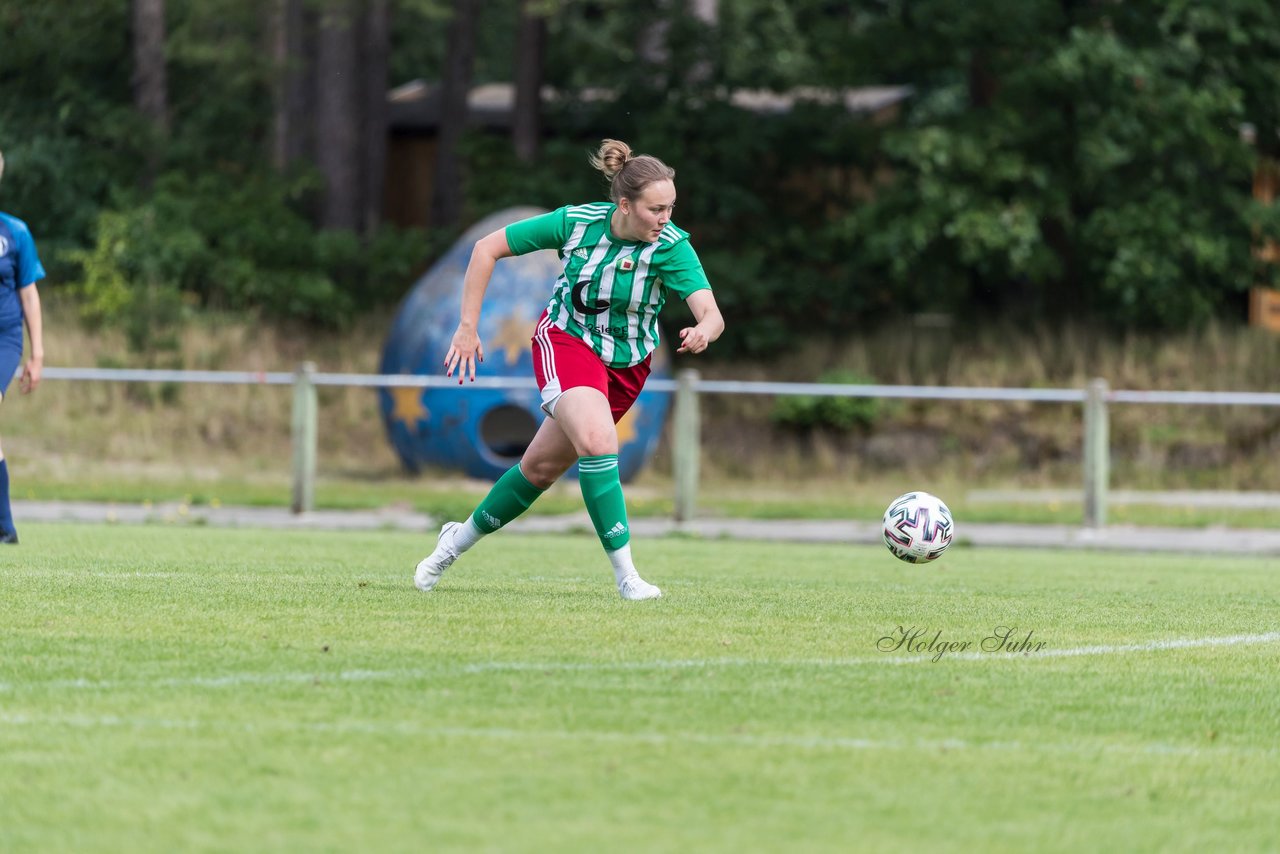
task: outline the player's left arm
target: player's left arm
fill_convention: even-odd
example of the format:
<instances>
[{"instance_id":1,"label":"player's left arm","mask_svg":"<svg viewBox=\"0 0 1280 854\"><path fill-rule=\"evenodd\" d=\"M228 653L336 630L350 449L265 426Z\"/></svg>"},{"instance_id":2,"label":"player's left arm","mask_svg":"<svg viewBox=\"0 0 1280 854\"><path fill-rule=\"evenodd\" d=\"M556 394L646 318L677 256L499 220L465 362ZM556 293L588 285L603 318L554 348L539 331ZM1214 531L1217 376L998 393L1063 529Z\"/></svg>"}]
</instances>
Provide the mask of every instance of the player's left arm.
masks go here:
<instances>
[{"instance_id":1,"label":"player's left arm","mask_svg":"<svg viewBox=\"0 0 1280 854\"><path fill-rule=\"evenodd\" d=\"M681 346L677 349L677 353L701 353L713 342L718 339L724 330L725 324L712 291L708 287L693 292L685 300L695 318L695 325L680 330Z\"/></svg>"},{"instance_id":2,"label":"player's left arm","mask_svg":"<svg viewBox=\"0 0 1280 854\"><path fill-rule=\"evenodd\" d=\"M30 347L28 358L24 364L19 387L25 393L29 393L37 387L41 380L44 357L41 305L37 288L34 282L23 287L19 290Z\"/></svg>"},{"instance_id":3,"label":"player's left arm","mask_svg":"<svg viewBox=\"0 0 1280 854\"><path fill-rule=\"evenodd\" d=\"M681 329L679 333L681 344L676 353L701 353L723 333L725 324L702 265L696 253L687 240L680 239L664 252L660 261L664 288L684 299L694 317L695 325Z\"/></svg>"}]
</instances>

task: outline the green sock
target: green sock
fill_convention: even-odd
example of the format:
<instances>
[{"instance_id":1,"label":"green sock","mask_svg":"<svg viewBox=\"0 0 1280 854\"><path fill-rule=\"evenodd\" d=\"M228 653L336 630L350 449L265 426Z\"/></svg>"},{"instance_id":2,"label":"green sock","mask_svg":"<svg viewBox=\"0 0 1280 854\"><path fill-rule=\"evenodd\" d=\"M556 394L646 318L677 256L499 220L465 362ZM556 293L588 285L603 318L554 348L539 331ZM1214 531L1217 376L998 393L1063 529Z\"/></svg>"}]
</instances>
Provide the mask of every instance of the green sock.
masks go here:
<instances>
[{"instance_id":1,"label":"green sock","mask_svg":"<svg viewBox=\"0 0 1280 854\"><path fill-rule=\"evenodd\" d=\"M579 480L586 507L602 544L606 550L613 551L621 548L629 543L630 535L624 498L620 480L617 454L586 456L579 458Z\"/></svg>"},{"instance_id":2,"label":"green sock","mask_svg":"<svg viewBox=\"0 0 1280 854\"><path fill-rule=\"evenodd\" d=\"M472 520L477 527L486 534L494 532L519 516L545 491L534 486L525 477L517 464L502 475L472 514Z\"/></svg>"}]
</instances>

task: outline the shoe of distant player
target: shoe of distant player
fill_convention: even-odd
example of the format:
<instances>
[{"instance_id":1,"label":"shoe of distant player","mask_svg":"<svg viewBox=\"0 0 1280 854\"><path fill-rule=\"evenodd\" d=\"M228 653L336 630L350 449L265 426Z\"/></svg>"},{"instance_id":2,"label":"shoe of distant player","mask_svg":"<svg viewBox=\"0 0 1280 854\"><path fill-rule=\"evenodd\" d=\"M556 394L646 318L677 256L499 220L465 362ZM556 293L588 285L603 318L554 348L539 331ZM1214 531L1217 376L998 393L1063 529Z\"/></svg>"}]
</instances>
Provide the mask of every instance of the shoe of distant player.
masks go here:
<instances>
[{"instance_id":1,"label":"shoe of distant player","mask_svg":"<svg viewBox=\"0 0 1280 854\"><path fill-rule=\"evenodd\" d=\"M645 581L637 575L629 575L618 584L621 599L632 601L639 601L660 598L662 594L659 588Z\"/></svg>"},{"instance_id":2,"label":"shoe of distant player","mask_svg":"<svg viewBox=\"0 0 1280 854\"><path fill-rule=\"evenodd\" d=\"M434 589L442 574L457 558L451 547L453 531L461 525L457 522L450 521L445 523L442 527L435 550L428 556L417 564L414 581L416 588L425 592Z\"/></svg>"},{"instance_id":3,"label":"shoe of distant player","mask_svg":"<svg viewBox=\"0 0 1280 854\"><path fill-rule=\"evenodd\" d=\"M15 531L2 531L0 534L0 544L19 544L18 536Z\"/></svg>"}]
</instances>

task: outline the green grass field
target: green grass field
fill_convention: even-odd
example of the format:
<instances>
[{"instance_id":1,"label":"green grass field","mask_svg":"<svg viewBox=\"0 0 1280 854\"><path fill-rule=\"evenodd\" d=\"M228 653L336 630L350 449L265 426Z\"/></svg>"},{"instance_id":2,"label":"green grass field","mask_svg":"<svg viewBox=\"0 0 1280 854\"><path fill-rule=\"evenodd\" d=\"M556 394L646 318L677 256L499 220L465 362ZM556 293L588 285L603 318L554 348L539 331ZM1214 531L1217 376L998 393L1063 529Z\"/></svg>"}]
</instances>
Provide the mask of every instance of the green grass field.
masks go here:
<instances>
[{"instance_id":1,"label":"green grass field","mask_svg":"<svg viewBox=\"0 0 1280 854\"><path fill-rule=\"evenodd\" d=\"M409 576L429 537L399 533L277 532L185 527L23 525L21 546L0 550L0 851L891 851L1274 851L1280 843L1274 808L1280 793L1280 560L955 549L932 567L900 565L880 548L663 539L634 544L643 573L667 592L660 602L622 603L594 537L504 535L488 539L456 565L432 595L414 591ZM981 649L1001 625L1041 646L1036 654ZM900 629L916 628L933 649L894 647Z\"/></svg>"}]
</instances>

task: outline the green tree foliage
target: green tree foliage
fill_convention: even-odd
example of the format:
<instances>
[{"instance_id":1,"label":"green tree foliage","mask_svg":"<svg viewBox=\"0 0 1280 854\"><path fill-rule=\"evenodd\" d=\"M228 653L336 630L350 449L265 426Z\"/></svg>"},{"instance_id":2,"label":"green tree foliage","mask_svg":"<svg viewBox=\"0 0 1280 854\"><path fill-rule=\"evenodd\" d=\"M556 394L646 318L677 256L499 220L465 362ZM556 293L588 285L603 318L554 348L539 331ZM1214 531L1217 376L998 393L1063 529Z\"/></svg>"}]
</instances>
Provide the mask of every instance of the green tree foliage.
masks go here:
<instances>
[{"instance_id":1,"label":"green tree foliage","mask_svg":"<svg viewBox=\"0 0 1280 854\"><path fill-rule=\"evenodd\" d=\"M0 77L14 94L0 103L0 142L9 163L2 196L5 209L16 211L32 225L51 273L79 290L87 319L124 326L133 347L154 346L158 329L173 329L192 306L208 306L330 326L345 324L359 311L396 300L430 249L429 239L387 227L365 242L350 234L317 231L310 216L318 188L314 169L279 175L267 163L271 71L262 54L265 20L261 4L237 0L169 0L168 58L174 129L168 140L153 140L131 106L128 3L99 0L59 0L22 6L2 0L0 22L7 34L0 56ZM153 186L142 190L139 179L148 149L163 144L163 170Z\"/></svg>"},{"instance_id":2,"label":"green tree foliage","mask_svg":"<svg viewBox=\"0 0 1280 854\"><path fill-rule=\"evenodd\" d=\"M370 245L348 232L317 232L290 202L306 188L300 183L292 194L281 181L262 175L242 175L234 180L213 172L191 179L168 172L148 198L133 205L101 213L93 249L73 254L84 273L80 287L87 319L124 326L139 349L147 343L152 324L169 328L181 319L181 306L200 305L328 326L343 326L371 304L385 304L398 297L422 255L421 242L386 228Z\"/></svg>"},{"instance_id":3,"label":"green tree foliage","mask_svg":"<svg viewBox=\"0 0 1280 854\"><path fill-rule=\"evenodd\" d=\"M1233 297L1253 282L1250 249L1259 220L1249 198L1255 154L1241 138L1242 125L1255 121L1274 137L1276 94L1265 82L1280 73L1280 15L1272 3L1237 0L1217 4L1138 2L1120 4L987 0L962 6L937 2L905 5L876 23L871 42L884 46L883 62L920 87L905 124L885 134L884 149L895 171L872 202L845 217L847 244L884 288L886 302L967 310L1087 314L1116 324L1179 327L1204 321L1232 304ZM904 52L895 64L892 48L912 45Z\"/></svg>"},{"instance_id":4,"label":"green tree foliage","mask_svg":"<svg viewBox=\"0 0 1280 854\"><path fill-rule=\"evenodd\" d=\"M0 146L8 163L0 193L0 205L29 221L35 229L48 265L59 275L58 248L85 243L92 233L97 213L115 185L132 183L138 175L139 151L131 142L140 136L142 123L134 116L130 99L128 49L128 4L106 0L51 0L37 4L0 0L0 32L4 36L0 55L0 82L5 96L0 99Z\"/></svg>"},{"instance_id":5,"label":"green tree foliage","mask_svg":"<svg viewBox=\"0 0 1280 854\"><path fill-rule=\"evenodd\" d=\"M884 401L871 397L850 397L807 395L792 395L778 397L770 414L771 421L782 427L800 433L823 431L838 433L869 430L886 407ZM848 370L835 370L822 373L815 382L826 384L866 385L875 382L870 378Z\"/></svg>"},{"instance_id":6,"label":"green tree foliage","mask_svg":"<svg viewBox=\"0 0 1280 854\"><path fill-rule=\"evenodd\" d=\"M1086 317L1119 326L1181 327L1238 310L1240 293L1260 278L1250 251L1256 240L1275 233L1279 216L1249 199L1256 154L1240 133L1251 122L1267 140L1276 139L1276 79L1280 79L1280 15L1265 0L1231 0L1211 7L1193 2L1108 3L1035 0L861 2L746 0L721 5L720 28L710 32L688 16L672 15L666 63L654 68L635 47L654 10L618 3L565 4L583 13L559 18L552 42L552 78L569 89L612 81L621 99L587 106L583 129L607 127L637 147L667 157L680 171L679 221L695 227L700 252L735 326L734 343L757 353L788 345L803 334L837 335L895 313L1012 314L1025 317ZM837 109L809 104L780 115L756 115L727 105L726 94L741 89L879 85L910 84L914 91L899 122L881 127ZM712 74L700 78L689 71L709 62ZM619 58L608 77L599 76L611 56ZM572 118L556 125L572 134Z\"/></svg>"},{"instance_id":7,"label":"green tree foliage","mask_svg":"<svg viewBox=\"0 0 1280 854\"><path fill-rule=\"evenodd\" d=\"M698 248L734 329L719 351L770 352L814 335L840 335L900 312L1095 318L1121 326L1180 327L1236 310L1242 290L1265 276L1250 252L1258 240L1280 237L1280 212L1251 201L1250 185L1259 156L1280 156L1280 8L1271 0L970 0L735 0L723 3L714 29L688 14L683 0L541 0L549 14L546 83L567 95L544 116L549 136L533 169L518 164L504 135L474 131L465 139L472 220L508 203L552 206L605 193L584 158L601 136L614 136L668 160L678 170L678 222L694 230ZM371 303L396 299L431 252L454 236L386 233L368 242L314 229L315 172L276 175L266 163L271 83L262 3L245 0L168 0L171 136L162 142L148 137L131 104L128 4L119 0L0 0L1 145L9 162L2 205L31 221L55 277L82 280L93 311L124 311L131 288L170 288L182 305L216 305L332 324ZM448 0L398 0L392 31L391 83L438 78L450 6ZM878 123L833 104L799 100L790 110L760 112L734 106L734 92L909 84L912 93L896 120ZM484 5L475 82L511 79L517 1L495 0ZM140 169L155 144L163 144L162 172L150 190L139 190Z\"/></svg>"}]
</instances>

